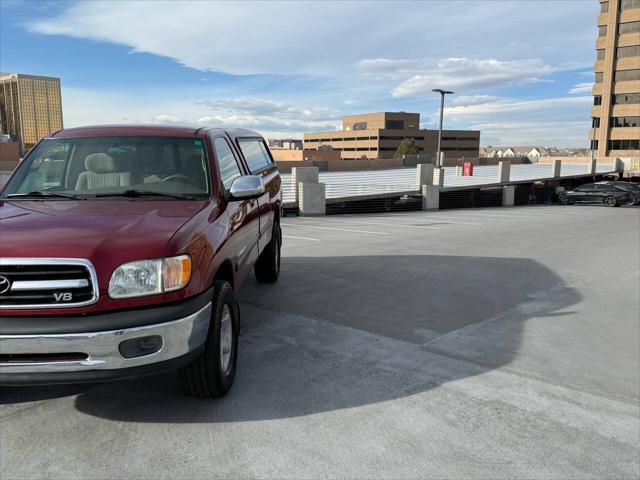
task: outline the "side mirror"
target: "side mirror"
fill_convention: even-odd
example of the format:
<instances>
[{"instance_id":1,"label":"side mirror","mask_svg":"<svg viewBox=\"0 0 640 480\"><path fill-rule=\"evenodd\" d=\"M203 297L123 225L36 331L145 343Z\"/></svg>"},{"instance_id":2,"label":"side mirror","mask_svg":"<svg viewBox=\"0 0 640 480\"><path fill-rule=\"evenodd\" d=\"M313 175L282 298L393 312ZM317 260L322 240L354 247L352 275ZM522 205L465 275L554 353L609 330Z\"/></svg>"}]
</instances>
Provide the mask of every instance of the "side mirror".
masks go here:
<instances>
[{"instance_id":1,"label":"side mirror","mask_svg":"<svg viewBox=\"0 0 640 480\"><path fill-rule=\"evenodd\" d=\"M229 201L239 200L245 200L258 198L264 194L265 189L262 177L251 175L239 176L234 180L229 191L230 196Z\"/></svg>"}]
</instances>

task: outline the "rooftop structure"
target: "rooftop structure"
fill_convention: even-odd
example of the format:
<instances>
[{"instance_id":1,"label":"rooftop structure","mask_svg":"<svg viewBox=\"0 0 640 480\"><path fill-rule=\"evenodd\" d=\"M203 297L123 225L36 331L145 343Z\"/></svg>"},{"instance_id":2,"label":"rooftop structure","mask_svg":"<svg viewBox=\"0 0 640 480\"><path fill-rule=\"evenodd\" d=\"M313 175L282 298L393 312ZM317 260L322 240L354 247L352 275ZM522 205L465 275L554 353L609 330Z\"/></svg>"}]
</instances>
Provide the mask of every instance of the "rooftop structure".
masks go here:
<instances>
[{"instance_id":1,"label":"rooftop structure","mask_svg":"<svg viewBox=\"0 0 640 480\"><path fill-rule=\"evenodd\" d=\"M378 112L343 117L343 125L341 131L309 133L304 133L304 150L330 149L340 150L342 160L354 160L364 158L375 159L393 159L402 140L409 138L414 140L418 148L418 153L436 158L438 130L420 129L420 114L401 112ZM480 131L462 130L444 130L442 138L442 150L447 158L479 157Z\"/></svg>"}]
</instances>

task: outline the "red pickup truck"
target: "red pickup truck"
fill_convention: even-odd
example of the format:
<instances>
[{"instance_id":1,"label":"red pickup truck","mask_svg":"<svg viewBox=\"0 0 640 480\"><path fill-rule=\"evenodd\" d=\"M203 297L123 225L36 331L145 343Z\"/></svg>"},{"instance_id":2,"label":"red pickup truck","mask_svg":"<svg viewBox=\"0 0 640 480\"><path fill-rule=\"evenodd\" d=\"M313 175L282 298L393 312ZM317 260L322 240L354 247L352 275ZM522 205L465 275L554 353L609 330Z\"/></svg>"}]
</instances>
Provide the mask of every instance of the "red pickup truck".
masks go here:
<instances>
[{"instance_id":1,"label":"red pickup truck","mask_svg":"<svg viewBox=\"0 0 640 480\"><path fill-rule=\"evenodd\" d=\"M238 349L239 307L234 294L253 269L258 282L275 282L279 276L281 240L281 179L267 145L259 134L247 130L154 126L97 126L61 130L40 141L20 164L0 193L0 385L15 385L90 382L132 377L177 368L186 394L201 397L220 397L230 389L234 380Z\"/></svg>"}]
</instances>

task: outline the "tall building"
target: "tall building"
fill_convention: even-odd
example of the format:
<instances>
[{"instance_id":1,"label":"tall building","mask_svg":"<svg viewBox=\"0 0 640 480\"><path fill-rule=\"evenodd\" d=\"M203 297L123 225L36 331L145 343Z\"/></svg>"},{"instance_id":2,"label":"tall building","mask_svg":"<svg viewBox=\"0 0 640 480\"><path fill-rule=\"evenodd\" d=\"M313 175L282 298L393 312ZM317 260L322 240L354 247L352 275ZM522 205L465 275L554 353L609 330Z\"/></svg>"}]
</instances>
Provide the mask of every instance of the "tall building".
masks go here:
<instances>
[{"instance_id":1,"label":"tall building","mask_svg":"<svg viewBox=\"0 0 640 480\"><path fill-rule=\"evenodd\" d=\"M12 141L18 142L21 152L30 149L35 143L48 134L63 128L60 82L59 78L17 74L1 74L0 79L0 133L9 135Z\"/></svg>"},{"instance_id":2,"label":"tall building","mask_svg":"<svg viewBox=\"0 0 640 480\"><path fill-rule=\"evenodd\" d=\"M343 117L343 127L341 131L310 133L304 133L304 150L314 150L328 148L341 151L341 159L346 160L359 159L363 157L385 159L392 158L403 139L410 138L415 141L421 153L435 158L437 154L438 131L420 129L420 113L390 112L381 112L347 116ZM480 139L480 132L467 130L443 130L442 141L442 149L446 158L479 157Z\"/></svg>"},{"instance_id":3,"label":"tall building","mask_svg":"<svg viewBox=\"0 0 640 480\"><path fill-rule=\"evenodd\" d=\"M597 157L640 157L640 0L600 0L601 13L598 17L599 36L596 42L595 84L593 88L594 102L592 113L591 148L597 153Z\"/></svg>"}]
</instances>

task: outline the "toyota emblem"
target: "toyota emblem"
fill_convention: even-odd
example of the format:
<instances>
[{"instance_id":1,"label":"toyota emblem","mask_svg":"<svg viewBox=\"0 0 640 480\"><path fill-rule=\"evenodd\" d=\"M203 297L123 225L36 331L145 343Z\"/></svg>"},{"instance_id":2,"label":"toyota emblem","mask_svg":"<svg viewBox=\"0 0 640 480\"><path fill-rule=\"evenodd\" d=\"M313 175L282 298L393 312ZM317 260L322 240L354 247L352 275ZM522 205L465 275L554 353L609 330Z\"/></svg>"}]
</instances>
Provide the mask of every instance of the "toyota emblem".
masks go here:
<instances>
[{"instance_id":1,"label":"toyota emblem","mask_svg":"<svg viewBox=\"0 0 640 480\"><path fill-rule=\"evenodd\" d=\"M11 287L11 283L9 279L6 277L2 275L0 275L0 295L1 295L9 291Z\"/></svg>"}]
</instances>

